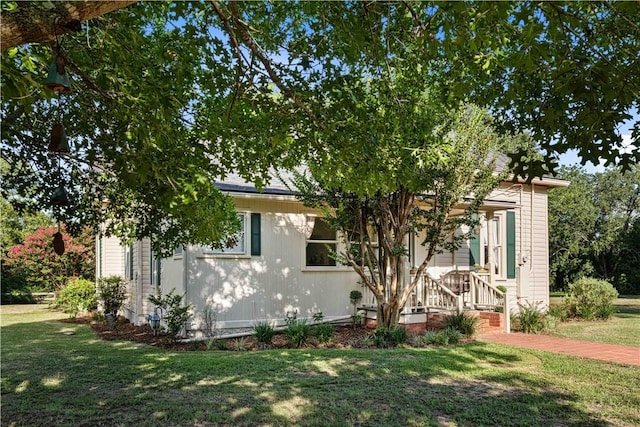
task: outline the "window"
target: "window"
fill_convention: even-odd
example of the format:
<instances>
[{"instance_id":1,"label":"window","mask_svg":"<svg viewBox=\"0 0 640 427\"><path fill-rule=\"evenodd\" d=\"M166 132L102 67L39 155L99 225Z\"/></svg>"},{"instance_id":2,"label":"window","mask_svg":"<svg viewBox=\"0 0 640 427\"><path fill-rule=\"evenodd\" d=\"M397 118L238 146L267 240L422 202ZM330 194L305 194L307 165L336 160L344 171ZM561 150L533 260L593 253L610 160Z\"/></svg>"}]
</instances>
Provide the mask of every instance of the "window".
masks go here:
<instances>
[{"instance_id":1,"label":"window","mask_svg":"<svg viewBox=\"0 0 640 427\"><path fill-rule=\"evenodd\" d=\"M227 255L243 255L247 253L246 248L247 225L246 214L241 212L238 217L241 224L240 231L234 236L228 238L225 245L221 248L203 247L202 252L204 254Z\"/></svg>"},{"instance_id":2,"label":"window","mask_svg":"<svg viewBox=\"0 0 640 427\"><path fill-rule=\"evenodd\" d=\"M494 273L499 276L503 276L501 268L502 264L502 253L501 234L502 236L501 225L502 221L500 216L498 216L493 218L493 251Z\"/></svg>"},{"instance_id":3,"label":"window","mask_svg":"<svg viewBox=\"0 0 640 427\"><path fill-rule=\"evenodd\" d=\"M488 262L489 256L489 238L493 247L492 260L494 269L493 273L499 277L511 279L515 278L515 256L516 252L515 215L515 211L508 211L504 212L496 213L491 223L491 236L489 236L489 230L486 219L482 220L483 226L469 238L470 266L477 264L483 266Z\"/></svg>"},{"instance_id":4,"label":"window","mask_svg":"<svg viewBox=\"0 0 640 427\"><path fill-rule=\"evenodd\" d=\"M315 217L307 217L307 234L305 255L306 259L306 266L310 267L331 266L336 266L336 262L334 256L337 250L337 241L336 232L332 229L327 221L321 218Z\"/></svg>"},{"instance_id":5,"label":"window","mask_svg":"<svg viewBox=\"0 0 640 427\"><path fill-rule=\"evenodd\" d=\"M176 257L182 257L184 248L183 247L182 245L174 249L173 256Z\"/></svg>"},{"instance_id":6,"label":"window","mask_svg":"<svg viewBox=\"0 0 640 427\"><path fill-rule=\"evenodd\" d=\"M133 259L134 245L129 245L125 247L125 279L130 280L134 279L134 257Z\"/></svg>"},{"instance_id":7,"label":"window","mask_svg":"<svg viewBox=\"0 0 640 427\"><path fill-rule=\"evenodd\" d=\"M491 239L491 244L493 248L491 256L492 254L493 273L499 277L504 275L502 269L503 262L502 258L503 254L502 245L502 240L503 232L501 228L503 223L501 214L495 214L494 218L491 219L491 236L489 233L488 220L482 231L483 239L483 258L482 266L489 262L489 239Z\"/></svg>"},{"instance_id":8,"label":"window","mask_svg":"<svg viewBox=\"0 0 640 427\"><path fill-rule=\"evenodd\" d=\"M160 259L151 250L150 261L150 284L153 286L160 287Z\"/></svg>"}]
</instances>

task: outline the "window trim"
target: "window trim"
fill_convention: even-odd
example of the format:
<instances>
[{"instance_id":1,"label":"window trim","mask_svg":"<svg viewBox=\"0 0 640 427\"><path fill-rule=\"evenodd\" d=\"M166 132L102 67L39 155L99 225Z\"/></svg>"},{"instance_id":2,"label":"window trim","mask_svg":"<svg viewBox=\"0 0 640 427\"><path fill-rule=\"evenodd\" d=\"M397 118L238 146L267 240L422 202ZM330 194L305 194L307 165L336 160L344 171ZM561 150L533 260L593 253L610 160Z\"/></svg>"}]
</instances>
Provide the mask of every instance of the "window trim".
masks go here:
<instances>
[{"instance_id":1,"label":"window trim","mask_svg":"<svg viewBox=\"0 0 640 427\"><path fill-rule=\"evenodd\" d=\"M307 257L307 253L306 251L308 243L317 243L336 244L336 252L339 253L344 247L343 237L340 232L335 231L336 236L335 240L312 240L303 234L303 243L301 253L301 272L338 272L353 271L352 267L348 265L344 265L337 261L335 261L335 265L315 266L308 266L306 263ZM309 223L309 218L325 220L322 216L314 214L305 214L305 228L306 230Z\"/></svg>"},{"instance_id":2,"label":"window trim","mask_svg":"<svg viewBox=\"0 0 640 427\"><path fill-rule=\"evenodd\" d=\"M244 228L239 232L243 234L243 252L219 252L215 249L202 245L199 248L198 258L212 259L216 258L225 259L247 259L251 258L250 243L251 232L250 215L250 211L237 211L238 217L242 216Z\"/></svg>"},{"instance_id":3,"label":"window trim","mask_svg":"<svg viewBox=\"0 0 640 427\"><path fill-rule=\"evenodd\" d=\"M186 248L184 245L181 245L175 248L174 248L172 256L173 259L182 259L184 253Z\"/></svg>"},{"instance_id":4,"label":"window trim","mask_svg":"<svg viewBox=\"0 0 640 427\"><path fill-rule=\"evenodd\" d=\"M134 251L134 244L130 244L125 246L124 254L125 258L124 266L125 274L125 280L131 281L135 279Z\"/></svg>"}]
</instances>

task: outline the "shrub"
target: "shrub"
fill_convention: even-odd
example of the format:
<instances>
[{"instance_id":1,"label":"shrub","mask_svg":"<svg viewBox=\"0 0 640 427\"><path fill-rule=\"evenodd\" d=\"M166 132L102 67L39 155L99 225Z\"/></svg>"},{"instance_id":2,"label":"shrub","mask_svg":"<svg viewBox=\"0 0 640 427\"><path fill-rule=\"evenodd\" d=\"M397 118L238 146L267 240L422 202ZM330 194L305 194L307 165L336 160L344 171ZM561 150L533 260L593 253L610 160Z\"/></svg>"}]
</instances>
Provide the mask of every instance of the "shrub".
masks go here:
<instances>
[{"instance_id":1,"label":"shrub","mask_svg":"<svg viewBox=\"0 0 640 427\"><path fill-rule=\"evenodd\" d=\"M244 337L239 337L241 338L236 338L233 342L233 347L234 351L247 351L247 339Z\"/></svg>"},{"instance_id":2,"label":"shrub","mask_svg":"<svg viewBox=\"0 0 640 427\"><path fill-rule=\"evenodd\" d=\"M362 325L362 316L359 314L355 314L351 315L351 320L353 329L357 329L355 328Z\"/></svg>"},{"instance_id":3,"label":"shrub","mask_svg":"<svg viewBox=\"0 0 640 427\"><path fill-rule=\"evenodd\" d=\"M459 331L453 327L450 326L445 329L440 331L433 331L435 330L428 331L421 337L420 342L426 345L443 345L456 344L463 338L463 334Z\"/></svg>"},{"instance_id":4,"label":"shrub","mask_svg":"<svg viewBox=\"0 0 640 427\"><path fill-rule=\"evenodd\" d=\"M375 330L373 334L373 340L375 345L380 348L388 348L395 347L406 342L407 338L407 332L401 325L395 325L389 328L385 327L381 327Z\"/></svg>"},{"instance_id":5,"label":"shrub","mask_svg":"<svg viewBox=\"0 0 640 427\"><path fill-rule=\"evenodd\" d=\"M335 330L334 325L326 323L324 324L319 324L314 327L315 331L314 331L317 338L320 343L326 343L330 342L333 337Z\"/></svg>"},{"instance_id":6,"label":"shrub","mask_svg":"<svg viewBox=\"0 0 640 427\"><path fill-rule=\"evenodd\" d=\"M609 282L593 278L582 278L570 284L568 294L564 301L570 317L581 317L586 320L592 320L596 318L607 320L615 312L614 305L614 301L618 296L618 292Z\"/></svg>"},{"instance_id":7,"label":"shrub","mask_svg":"<svg viewBox=\"0 0 640 427\"><path fill-rule=\"evenodd\" d=\"M259 344L263 347L265 347L271 344L273 337L275 333L273 326L269 323L265 321L256 323L253 327L256 338Z\"/></svg>"},{"instance_id":8,"label":"shrub","mask_svg":"<svg viewBox=\"0 0 640 427\"><path fill-rule=\"evenodd\" d=\"M176 337L181 333L193 316L191 312L192 305L181 306L184 295L174 295L175 289L172 289L169 293L163 296L161 295L156 296L151 295L147 298L151 303L161 308L163 314L163 318L166 322L168 331L172 337Z\"/></svg>"},{"instance_id":9,"label":"shrub","mask_svg":"<svg viewBox=\"0 0 640 427\"><path fill-rule=\"evenodd\" d=\"M354 314L355 312L357 304L361 301L363 296L361 291L357 290L352 290L349 296L351 304L353 305L354 310Z\"/></svg>"},{"instance_id":10,"label":"shrub","mask_svg":"<svg viewBox=\"0 0 640 427\"><path fill-rule=\"evenodd\" d=\"M100 278L98 282L97 293L98 300L102 302L103 310L104 313L111 313L115 316L122 307L126 298L126 283L120 276L112 276L105 278Z\"/></svg>"},{"instance_id":11,"label":"shrub","mask_svg":"<svg viewBox=\"0 0 640 427\"><path fill-rule=\"evenodd\" d=\"M557 319L562 322L568 319L568 311L567 307L564 303L562 304L556 305L552 305L549 309L547 313L548 316L553 317Z\"/></svg>"},{"instance_id":12,"label":"shrub","mask_svg":"<svg viewBox=\"0 0 640 427\"><path fill-rule=\"evenodd\" d=\"M460 332L466 337L470 337L474 335L477 329L478 317L468 314L462 311L461 313L449 315L444 318L444 323L445 327L451 327Z\"/></svg>"},{"instance_id":13,"label":"shrub","mask_svg":"<svg viewBox=\"0 0 640 427\"><path fill-rule=\"evenodd\" d=\"M211 306L207 306L204 310L202 316L202 320L201 329L204 335L210 340L215 339L219 332L217 322L217 313Z\"/></svg>"},{"instance_id":14,"label":"shrub","mask_svg":"<svg viewBox=\"0 0 640 427\"><path fill-rule=\"evenodd\" d=\"M443 345L454 344L460 342L463 337L462 333L454 328L448 327L438 333L442 337L441 340L444 341Z\"/></svg>"},{"instance_id":15,"label":"shrub","mask_svg":"<svg viewBox=\"0 0 640 427\"><path fill-rule=\"evenodd\" d=\"M285 331L285 334L290 342L299 348L305 343L309 336L311 331L311 327L306 320L298 320L294 318L287 322L287 327Z\"/></svg>"},{"instance_id":16,"label":"shrub","mask_svg":"<svg viewBox=\"0 0 640 427\"><path fill-rule=\"evenodd\" d=\"M53 306L60 309L64 312L70 314L70 317L76 317L79 313L83 313L97 308L96 289L94 283L88 280L79 278L72 278L68 280L68 285L60 291Z\"/></svg>"},{"instance_id":17,"label":"shrub","mask_svg":"<svg viewBox=\"0 0 640 427\"><path fill-rule=\"evenodd\" d=\"M420 343L424 345L431 345L436 343L438 331L434 330L428 330L420 337L419 342Z\"/></svg>"},{"instance_id":18,"label":"shrub","mask_svg":"<svg viewBox=\"0 0 640 427\"><path fill-rule=\"evenodd\" d=\"M521 330L526 333L531 333L535 334L543 330L545 327L544 317L542 312L538 309L538 304L529 303L528 306L520 305L520 312L518 316L518 323Z\"/></svg>"},{"instance_id":19,"label":"shrub","mask_svg":"<svg viewBox=\"0 0 640 427\"><path fill-rule=\"evenodd\" d=\"M543 321L543 327L542 331L550 333L554 331L557 327L561 320L560 318L552 315L547 314L544 318Z\"/></svg>"}]
</instances>

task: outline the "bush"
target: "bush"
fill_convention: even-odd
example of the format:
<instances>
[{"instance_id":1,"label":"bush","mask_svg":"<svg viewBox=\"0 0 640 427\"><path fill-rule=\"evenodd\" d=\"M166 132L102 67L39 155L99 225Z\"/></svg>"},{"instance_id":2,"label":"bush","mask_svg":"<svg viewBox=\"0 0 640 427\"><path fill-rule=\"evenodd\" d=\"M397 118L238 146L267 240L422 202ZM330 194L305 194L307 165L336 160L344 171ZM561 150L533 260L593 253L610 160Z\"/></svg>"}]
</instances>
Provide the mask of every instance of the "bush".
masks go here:
<instances>
[{"instance_id":1,"label":"bush","mask_svg":"<svg viewBox=\"0 0 640 427\"><path fill-rule=\"evenodd\" d=\"M168 331L172 337L176 337L181 333L193 316L191 312L192 305L181 306L184 295L173 295L175 289L172 289L169 294L156 296L151 295L147 298L151 303L161 308L163 314L163 318L166 322Z\"/></svg>"},{"instance_id":2,"label":"bush","mask_svg":"<svg viewBox=\"0 0 640 427\"><path fill-rule=\"evenodd\" d=\"M381 327L375 330L373 334L373 340L375 345L380 348L388 348L395 347L406 342L407 338L407 332L401 325L395 325L389 328L385 327Z\"/></svg>"},{"instance_id":3,"label":"bush","mask_svg":"<svg viewBox=\"0 0 640 427\"><path fill-rule=\"evenodd\" d=\"M83 313L97 308L96 289L94 283L88 280L79 278L72 278L68 280L68 285L60 291L53 305L56 308L60 309L64 312L70 314L70 317L76 317L79 313Z\"/></svg>"},{"instance_id":4,"label":"bush","mask_svg":"<svg viewBox=\"0 0 640 427\"><path fill-rule=\"evenodd\" d=\"M275 333L273 326L269 323L265 321L256 323L253 327L256 338L259 344L263 347L265 347L271 344L273 337Z\"/></svg>"},{"instance_id":5,"label":"bush","mask_svg":"<svg viewBox=\"0 0 640 427\"><path fill-rule=\"evenodd\" d=\"M472 315L462 312L461 313L449 315L444 318L444 324L446 328L451 327L456 330L462 333L464 336L469 337L473 336L477 330L478 318L477 316Z\"/></svg>"},{"instance_id":6,"label":"bush","mask_svg":"<svg viewBox=\"0 0 640 427\"><path fill-rule=\"evenodd\" d=\"M539 309L537 304L530 303L526 306L520 304L520 312L518 316L518 325L521 330L526 333L537 333L545 329L544 315Z\"/></svg>"},{"instance_id":7,"label":"bush","mask_svg":"<svg viewBox=\"0 0 640 427\"><path fill-rule=\"evenodd\" d=\"M440 335L444 345L455 344L461 341L463 334L459 331L451 327L447 327L447 328L439 332L439 336Z\"/></svg>"},{"instance_id":8,"label":"bush","mask_svg":"<svg viewBox=\"0 0 640 427\"><path fill-rule=\"evenodd\" d=\"M314 330L315 334L318 339L318 341L322 343L326 343L330 342L333 337L335 330L334 325L326 323L324 324L314 325Z\"/></svg>"},{"instance_id":9,"label":"bush","mask_svg":"<svg viewBox=\"0 0 640 427\"><path fill-rule=\"evenodd\" d=\"M562 322L567 320L568 316L568 311L567 307L564 303L562 304L556 305L552 305L549 309L547 313L548 316L551 316L557 319Z\"/></svg>"},{"instance_id":10,"label":"bush","mask_svg":"<svg viewBox=\"0 0 640 427\"><path fill-rule=\"evenodd\" d=\"M592 320L596 318L605 320L612 316L615 311L614 302L618 296L618 292L609 282L593 278L582 278L570 284L568 294L564 301L570 317L578 317L587 320Z\"/></svg>"},{"instance_id":11,"label":"bush","mask_svg":"<svg viewBox=\"0 0 640 427\"><path fill-rule=\"evenodd\" d=\"M100 278L98 282L97 291L98 300L102 302L104 314L111 313L115 316L122 307L126 298L126 283L120 276L111 276L106 278Z\"/></svg>"},{"instance_id":12,"label":"bush","mask_svg":"<svg viewBox=\"0 0 640 427\"><path fill-rule=\"evenodd\" d=\"M306 342L309 336L311 331L311 327L306 320L298 320L294 318L288 321L287 322L287 327L285 331L285 334L290 342L299 348Z\"/></svg>"},{"instance_id":13,"label":"bush","mask_svg":"<svg viewBox=\"0 0 640 427\"><path fill-rule=\"evenodd\" d=\"M426 345L443 345L456 344L463 338L463 334L460 331L450 326L445 329L440 331L427 331L423 336L419 338L418 343Z\"/></svg>"},{"instance_id":14,"label":"bush","mask_svg":"<svg viewBox=\"0 0 640 427\"><path fill-rule=\"evenodd\" d=\"M357 290L352 290L349 295L350 301L354 308L354 312L355 312L357 304L361 301L363 296L361 291Z\"/></svg>"}]
</instances>

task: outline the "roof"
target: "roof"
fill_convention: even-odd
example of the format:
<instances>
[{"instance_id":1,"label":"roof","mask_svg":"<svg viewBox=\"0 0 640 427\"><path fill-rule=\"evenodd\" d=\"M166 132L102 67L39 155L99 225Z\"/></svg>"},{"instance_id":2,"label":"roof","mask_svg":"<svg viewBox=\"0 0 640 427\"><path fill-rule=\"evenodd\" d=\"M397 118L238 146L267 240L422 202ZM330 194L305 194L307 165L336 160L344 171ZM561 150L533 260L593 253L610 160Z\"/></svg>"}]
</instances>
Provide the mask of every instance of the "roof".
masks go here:
<instances>
[{"instance_id":1,"label":"roof","mask_svg":"<svg viewBox=\"0 0 640 427\"><path fill-rule=\"evenodd\" d=\"M270 183L260 191L254 184L247 181L239 175L235 174L230 174L225 177L224 180L216 182L215 185L221 191L230 193L245 194L281 196L294 196L294 194L287 186L281 177L284 175L290 177L290 173L278 173L274 171L269 171Z\"/></svg>"}]
</instances>

